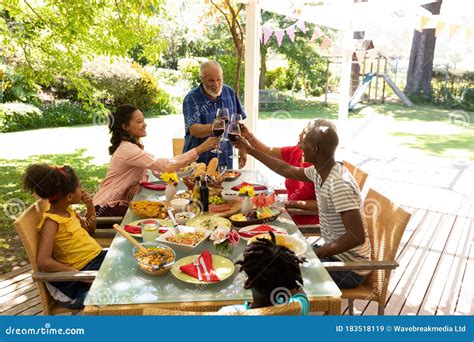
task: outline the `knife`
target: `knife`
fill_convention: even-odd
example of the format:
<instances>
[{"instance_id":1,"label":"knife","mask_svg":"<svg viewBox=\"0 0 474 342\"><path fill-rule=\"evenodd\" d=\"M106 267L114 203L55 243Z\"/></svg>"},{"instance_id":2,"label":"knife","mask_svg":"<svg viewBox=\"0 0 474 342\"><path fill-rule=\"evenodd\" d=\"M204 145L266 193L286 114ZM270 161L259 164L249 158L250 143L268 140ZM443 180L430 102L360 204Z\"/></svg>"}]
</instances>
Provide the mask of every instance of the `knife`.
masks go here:
<instances>
[{"instance_id":1,"label":"knife","mask_svg":"<svg viewBox=\"0 0 474 342\"><path fill-rule=\"evenodd\" d=\"M208 281L212 279L211 278L204 261L202 257L199 257L198 259L202 266L204 270L206 278Z\"/></svg>"}]
</instances>

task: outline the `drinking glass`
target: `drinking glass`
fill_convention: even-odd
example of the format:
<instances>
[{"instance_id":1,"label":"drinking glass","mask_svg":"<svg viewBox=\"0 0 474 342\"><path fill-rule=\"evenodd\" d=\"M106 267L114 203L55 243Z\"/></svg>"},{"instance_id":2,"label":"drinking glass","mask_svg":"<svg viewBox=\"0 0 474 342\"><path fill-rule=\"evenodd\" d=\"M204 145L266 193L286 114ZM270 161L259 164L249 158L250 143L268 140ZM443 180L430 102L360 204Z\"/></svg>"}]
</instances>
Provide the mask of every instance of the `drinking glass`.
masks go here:
<instances>
[{"instance_id":1,"label":"drinking glass","mask_svg":"<svg viewBox=\"0 0 474 342\"><path fill-rule=\"evenodd\" d=\"M237 142L237 137L240 137L241 133L239 124L237 123L231 123L228 127L228 136L229 140L233 143ZM232 148L233 152L233 154L228 158L235 158L239 156L235 153L235 149L234 144Z\"/></svg>"},{"instance_id":2,"label":"drinking glass","mask_svg":"<svg viewBox=\"0 0 474 342\"><path fill-rule=\"evenodd\" d=\"M223 107L224 108L218 108L216 113L216 117L225 121L225 125L227 126L230 118L229 111L227 108ZM224 133L224 135L221 140L222 141L228 141Z\"/></svg>"},{"instance_id":3,"label":"drinking glass","mask_svg":"<svg viewBox=\"0 0 474 342\"><path fill-rule=\"evenodd\" d=\"M212 128L212 132L215 137L220 137L224 134L225 130L225 122L223 119L217 118L216 118L213 123ZM219 154L223 152L221 151L220 146L210 151L213 153Z\"/></svg>"}]
</instances>

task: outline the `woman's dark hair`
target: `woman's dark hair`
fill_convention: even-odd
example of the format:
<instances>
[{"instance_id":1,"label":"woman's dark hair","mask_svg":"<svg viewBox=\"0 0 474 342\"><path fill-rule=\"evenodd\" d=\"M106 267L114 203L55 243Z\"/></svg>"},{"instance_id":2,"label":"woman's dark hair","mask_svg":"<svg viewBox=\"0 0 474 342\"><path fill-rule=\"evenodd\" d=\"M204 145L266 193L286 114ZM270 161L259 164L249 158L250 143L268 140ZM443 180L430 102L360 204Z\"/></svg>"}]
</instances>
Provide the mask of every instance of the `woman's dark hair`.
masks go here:
<instances>
[{"instance_id":1,"label":"woman's dark hair","mask_svg":"<svg viewBox=\"0 0 474 342\"><path fill-rule=\"evenodd\" d=\"M132 118L134 112L139 109L133 105L128 104L124 104L117 107L114 113L111 113L112 117L110 128L111 138L111 145L109 148L109 154L112 155L116 150L122 141L128 141L135 144L141 148L144 147L139 142L126 131L123 129L122 125L128 123Z\"/></svg>"},{"instance_id":2,"label":"woman's dark hair","mask_svg":"<svg viewBox=\"0 0 474 342\"><path fill-rule=\"evenodd\" d=\"M244 259L234 263L241 266L240 270L246 273L248 278L244 286L245 289L255 288L265 293L271 294L274 289L279 288L284 288L289 290L298 289L303 286L303 281L299 265L305 261L305 258L296 256L295 253L286 247L277 245L275 239L275 235L270 231L271 239L259 238L254 242L248 245L243 253Z\"/></svg>"},{"instance_id":3,"label":"woman's dark hair","mask_svg":"<svg viewBox=\"0 0 474 342\"><path fill-rule=\"evenodd\" d=\"M28 166L24 175L23 182L24 188L31 193L35 193L42 198L47 199L52 203L65 196L70 193L74 193L79 185L79 179L73 169L67 165L60 167L54 166L50 166L46 164L33 164Z\"/></svg>"}]
</instances>

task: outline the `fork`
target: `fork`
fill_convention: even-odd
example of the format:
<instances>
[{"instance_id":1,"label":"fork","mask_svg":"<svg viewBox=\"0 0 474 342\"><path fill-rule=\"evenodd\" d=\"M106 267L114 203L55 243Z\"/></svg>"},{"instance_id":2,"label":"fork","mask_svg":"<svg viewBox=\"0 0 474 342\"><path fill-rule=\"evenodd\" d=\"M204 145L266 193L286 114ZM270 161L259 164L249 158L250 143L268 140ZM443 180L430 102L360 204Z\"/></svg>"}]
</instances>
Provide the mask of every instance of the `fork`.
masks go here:
<instances>
[{"instance_id":1,"label":"fork","mask_svg":"<svg viewBox=\"0 0 474 342\"><path fill-rule=\"evenodd\" d=\"M198 280L201 281L202 281L202 276L199 266L199 262L197 258L194 262L193 260L193 265L197 268Z\"/></svg>"}]
</instances>

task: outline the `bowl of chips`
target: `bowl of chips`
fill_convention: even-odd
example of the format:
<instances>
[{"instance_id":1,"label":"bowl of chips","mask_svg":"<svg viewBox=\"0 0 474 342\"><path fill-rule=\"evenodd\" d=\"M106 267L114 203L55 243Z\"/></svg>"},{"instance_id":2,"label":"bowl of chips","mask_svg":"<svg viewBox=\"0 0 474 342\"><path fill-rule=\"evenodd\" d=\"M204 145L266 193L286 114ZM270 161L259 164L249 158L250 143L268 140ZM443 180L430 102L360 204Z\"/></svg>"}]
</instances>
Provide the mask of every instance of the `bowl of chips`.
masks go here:
<instances>
[{"instance_id":1,"label":"bowl of chips","mask_svg":"<svg viewBox=\"0 0 474 342\"><path fill-rule=\"evenodd\" d=\"M134 201L130 203L130 208L133 213L141 218L154 218L165 219L167 216L167 212L168 206L165 202L157 201L142 200L140 201Z\"/></svg>"}]
</instances>

